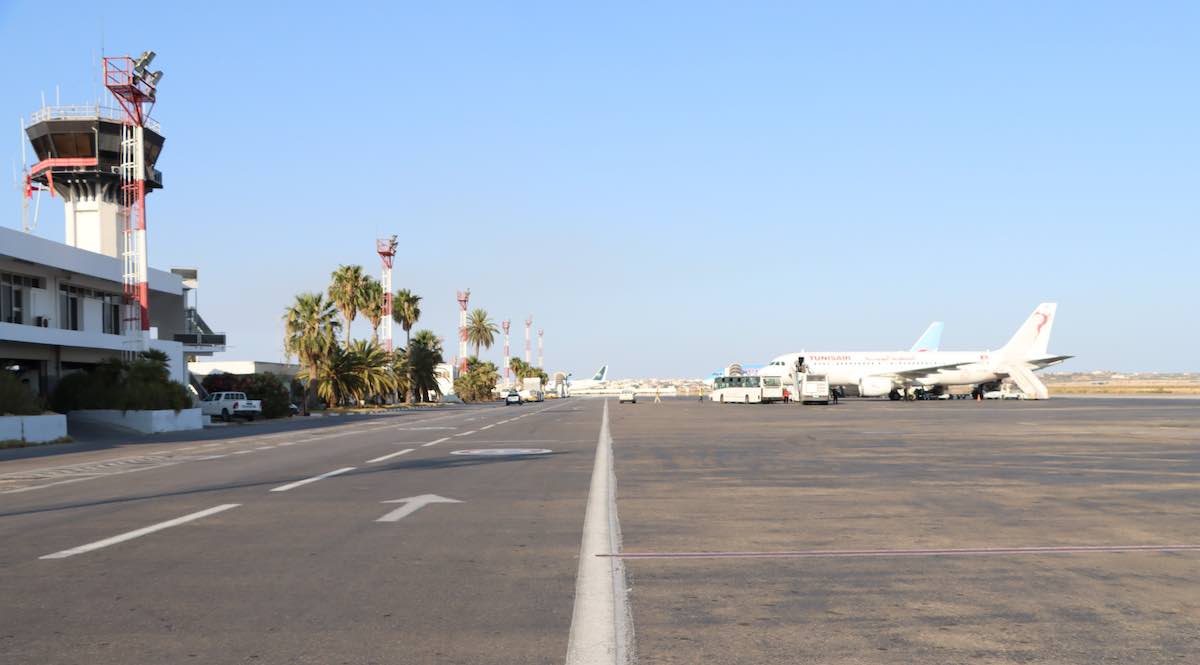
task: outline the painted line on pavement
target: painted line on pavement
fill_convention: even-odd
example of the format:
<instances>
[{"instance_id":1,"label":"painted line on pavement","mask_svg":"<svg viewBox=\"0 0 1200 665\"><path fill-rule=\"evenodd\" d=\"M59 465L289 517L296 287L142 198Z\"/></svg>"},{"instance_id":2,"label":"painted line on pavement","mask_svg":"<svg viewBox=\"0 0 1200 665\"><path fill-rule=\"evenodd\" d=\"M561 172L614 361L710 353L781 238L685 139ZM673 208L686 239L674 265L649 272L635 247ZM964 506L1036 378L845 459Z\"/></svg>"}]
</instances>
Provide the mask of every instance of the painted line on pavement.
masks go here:
<instances>
[{"instance_id":1,"label":"painted line on pavement","mask_svg":"<svg viewBox=\"0 0 1200 665\"><path fill-rule=\"evenodd\" d=\"M238 455L249 454L255 452L254 450L244 450L240 451L236 451L231 454Z\"/></svg>"},{"instance_id":2,"label":"painted line on pavement","mask_svg":"<svg viewBox=\"0 0 1200 665\"><path fill-rule=\"evenodd\" d=\"M423 444L422 447L430 447L439 443L447 441L451 437L445 437L440 439Z\"/></svg>"},{"instance_id":3,"label":"painted line on pavement","mask_svg":"<svg viewBox=\"0 0 1200 665\"><path fill-rule=\"evenodd\" d=\"M1055 546L971 548L851 550L815 550L744 552L624 552L616 554L599 554L598 557L614 559L695 559L740 558L851 558L874 557L903 557L1011 555L1068 554L1140 552L1173 552L1200 551L1200 545L1112 545L1108 546Z\"/></svg>"},{"instance_id":4,"label":"painted line on pavement","mask_svg":"<svg viewBox=\"0 0 1200 665\"><path fill-rule=\"evenodd\" d=\"M382 461L409 453L413 451L413 449L405 449L397 452L392 453L375 458L367 461L368 464Z\"/></svg>"},{"instance_id":5,"label":"painted line on pavement","mask_svg":"<svg viewBox=\"0 0 1200 665\"><path fill-rule=\"evenodd\" d=\"M481 426L479 431L481 431L489 429L495 426L494 424L490 424L482 427Z\"/></svg>"},{"instance_id":6,"label":"painted line on pavement","mask_svg":"<svg viewBox=\"0 0 1200 665\"><path fill-rule=\"evenodd\" d=\"M305 479L286 484L269 490L271 492L282 492L325 479L334 476L354 470L357 467L346 467Z\"/></svg>"},{"instance_id":7,"label":"painted line on pavement","mask_svg":"<svg viewBox=\"0 0 1200 665\"><path fill-rule=\"evenodd\" d=\"M612 456L612 440L609 426L608 403L606 399L587 501L577 576L575 598L566 659L567 665L625 665L634 651L631 614L628 603L624 563L620 558L596 556L620 551L621 539L616 503L616 482Z\"/></svg>"},{"instance_id":8,"label":"painted line on pavement","mask_svg":"<svg viewBox=\"0 0 1200 665\"><path fill-rule=\"evenodd\" d=\"M216 454L218 455L213 455L197 458L196 462L197 461L204 461L216 459L220 459L228 456L228 454Z\"/></svg>"},{"instance_id":9,"label":"painted line on pavement","mask_svg":"<svg viewBox=\"0 0 1200 665\"><path fill-rule=\"evenodd\" d=\"M211 508L139 529L81 546L61 551L40 557L40 559L60 559L96 550L189 522L238 507L242 504L223 504Z\"/></svg>"},{"instance_id":10,"label":"painted line on pavement","mask_svg":"<svg viewBox=\"0 0 1200 665\"><path fill-rule=\"evenodd\" d=\"M268 446L263 446L255 448L255 450L267 450L271 449L275 447L274 445L266 445Z\"/></svg>"},{"instance_id":11,"label":"painted line on pavement","mask_svg":"<svg viewBox=\"0 0 1200 665\"><path fill-rule=\"evenodd\" d=\"M471 430L473 431L469 431L456 434L453 436L459 437L468 436L476 433L476 430Z\"/></svg>"}]
</instances>

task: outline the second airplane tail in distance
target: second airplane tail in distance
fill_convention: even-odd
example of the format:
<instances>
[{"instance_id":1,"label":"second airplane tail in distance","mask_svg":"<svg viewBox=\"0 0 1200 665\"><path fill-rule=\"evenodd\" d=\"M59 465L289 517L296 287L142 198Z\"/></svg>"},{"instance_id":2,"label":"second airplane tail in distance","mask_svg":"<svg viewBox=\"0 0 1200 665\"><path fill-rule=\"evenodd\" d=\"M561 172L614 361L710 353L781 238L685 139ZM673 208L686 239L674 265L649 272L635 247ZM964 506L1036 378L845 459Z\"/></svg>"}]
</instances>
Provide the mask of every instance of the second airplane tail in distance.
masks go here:
<instances>
[{"instance_id":1,"label":"second airplane tail in distance","mask_svg":"<svg viewBox=\"0 0 1200 665\"><path fill-rule=\"evenodd\" d=\"M910 350L912 352L917 352L938 351L940 346L941 339L944 327L944 322L936 321L931 323L925 331L916 341Z\"/></svg>"}]
</instances>

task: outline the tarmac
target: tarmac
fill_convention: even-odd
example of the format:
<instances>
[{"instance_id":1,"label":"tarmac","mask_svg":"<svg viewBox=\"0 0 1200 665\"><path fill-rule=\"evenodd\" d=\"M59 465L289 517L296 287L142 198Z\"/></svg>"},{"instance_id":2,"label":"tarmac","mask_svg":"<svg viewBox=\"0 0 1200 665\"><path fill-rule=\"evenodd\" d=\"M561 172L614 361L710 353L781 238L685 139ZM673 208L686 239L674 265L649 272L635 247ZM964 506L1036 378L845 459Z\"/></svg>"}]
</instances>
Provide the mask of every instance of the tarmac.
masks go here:
<instances>
[{"instance_id":1,"label":"tarmac","mask_svg":"<svg viewBox=\"0 0 1200 665\"><path fill-rule=\"evenodd\" d=\"M894 402L850 399L837 406L722 405L682 398L628 405L587 397L514 407L491 405L370 417L289 422L55 448L0 456L0 663L172 663L614 663L611 636L640 664L675 663L1196 663L1200 635L1200 400L1099 399L1034 402ZM623 629L579 621L588 617L631 618Z\"/></svg>"},{"instance_id":2,"label":"tarmac","mask_svg":"<svg viewBox=\"0 0 1200 665\"><path fill-rule=\"evenodd\" d=\"M665 406L624 405L612 410L623 548L628 571L639 663L1196 663L1200 648L1200 404L1196 400L1085 400L890 403L850 399L837 406L745 405L675 402ZM1152 547L1147 551L1119 551L1129 546ZM1159 546L1192 547L1164 552Z\"/></svg>"}]
</instances>

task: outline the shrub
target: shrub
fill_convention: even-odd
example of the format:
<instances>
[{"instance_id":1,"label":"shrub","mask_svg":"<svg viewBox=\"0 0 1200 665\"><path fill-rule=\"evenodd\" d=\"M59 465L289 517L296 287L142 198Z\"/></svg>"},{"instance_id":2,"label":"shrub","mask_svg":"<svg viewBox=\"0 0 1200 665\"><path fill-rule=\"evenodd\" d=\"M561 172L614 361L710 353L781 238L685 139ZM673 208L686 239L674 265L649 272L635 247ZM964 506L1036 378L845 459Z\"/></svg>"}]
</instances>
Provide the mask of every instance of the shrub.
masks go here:
<instances>
[{"instance_id":1,"label":"shrub","mask_svg":"<svg viewBox=\"0 0 1200 665\"><path fill-rule=\"evenodd\" d=\"M487 401L493 399L493 392L499 377L495 365L489 362L482 362L472 357L468 359L468 365L467 372L456 378L454 382L455 392L464 402Z\"/></svg>"},{"instance_id":2,"label":"shrub","mask_svg":"<svg viewBox=\"0 0 1200 665\"><path fill-rule=\"evenodd\" d=\"M222 374L210 374L203 379L202 384L208 392L223 392L227 391L244 392L248 399L262 400L262 416L266 418L276 418L290 415L290 396L288 387L280 377L271 373L259 373L246 375Z\"/></svg>"},{"instance_id":3,"label":"shrub","mask_svg":"<svg viewBox=\"0 0 1200 665\"><path fill-rule=\"evenodd\" d=\"M154 410L170 409L177 412L192 406L191 396L184 386L170 379L166 360L161 355L148 352L132 362L126 362L115 358L103 361L91 370L66 376L59 383L54 392L51 402L54 409L60 412L83 409Z\"/></svg>"},{"instance_id":4,"label":"shrub","mask_svg":"<svg viewBox=\"0 0 1200 665\"><path fill-rule=\"evenodd\" d=\"M42 413L43 409L36 395L14 375L8 371L0 371L0 415L37 415Z\"/></svg>"}]
</instances>

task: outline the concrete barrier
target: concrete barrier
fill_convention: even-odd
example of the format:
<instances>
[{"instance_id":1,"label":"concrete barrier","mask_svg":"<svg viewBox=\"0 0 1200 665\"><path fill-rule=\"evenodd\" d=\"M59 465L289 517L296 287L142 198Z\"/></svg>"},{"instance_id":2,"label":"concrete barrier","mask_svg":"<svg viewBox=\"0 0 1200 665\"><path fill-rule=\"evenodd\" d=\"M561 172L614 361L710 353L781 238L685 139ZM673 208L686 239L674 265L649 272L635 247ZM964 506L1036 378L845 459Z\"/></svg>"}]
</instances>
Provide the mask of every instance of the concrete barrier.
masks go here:
<instances>
[{"instance_id":1,"label":"concrete barrier","mask_svg":"<svg viewBox=\"0 0 1200 665\"><path fill-rule=\"evenodd\" d=\"M194 430L203 429L203 418L199 407L176 412L172 410L131 411L123 412L119 410L78 410L68 413L68 421L73 422L106 425L146 434L164 432Z\"/></svg>"},{"instance_id":2,"label":"concrete barrier","mask_svg":"<svg viewBox=\"0 0 1200 665\"><path fill-rule=\"evenodd\" d=\"M23 440L23 435L22 416L0 416L0 441L8 441Z\"/></svg>"},{"instance_id":3,"label":"concrete barrier","mask_svg":"<svg viewBox=\"0 0 1200 665\"><path fill-rule=\"evenodd\" d=\"M21 416L24 440L28 443L44 443L58 440L67 436L67 420L65 415L59 414L46 414L48 415Z\"/></svg>"},{"instance_id":4,"label":"concrete barrier","mask_svg":"<svg viewBox=\"0 0 1200 665\"><path fill-rule=\"evenodd\" d=\"M60 414L48 414L32 416L6 416L0 417L0 441L9 440L21 440L33 444L51 442L67 436L67 421L65 416Z\"/></svg>"}]
</instances>

